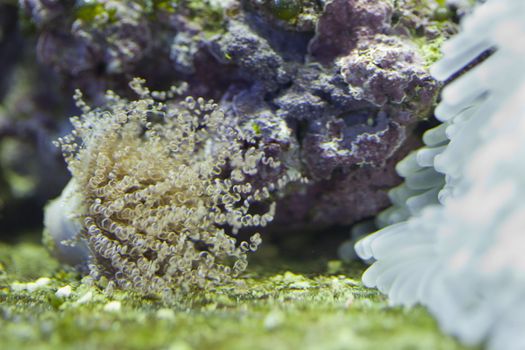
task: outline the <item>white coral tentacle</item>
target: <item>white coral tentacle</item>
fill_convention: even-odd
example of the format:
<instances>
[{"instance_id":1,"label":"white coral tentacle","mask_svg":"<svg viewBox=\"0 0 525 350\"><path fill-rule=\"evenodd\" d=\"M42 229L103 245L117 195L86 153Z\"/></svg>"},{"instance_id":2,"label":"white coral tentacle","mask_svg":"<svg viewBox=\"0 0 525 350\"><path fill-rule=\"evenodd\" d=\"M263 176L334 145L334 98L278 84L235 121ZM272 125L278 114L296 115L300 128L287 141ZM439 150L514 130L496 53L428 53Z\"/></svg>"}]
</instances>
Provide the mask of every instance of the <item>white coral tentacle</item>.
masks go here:
<instances>
[{"instance_id":1,"label":"white coral tentacle","mask_svg":"<svg viewBox=\"0 0 525 350\"><path fill-rule=\"evenodd\" d=\"M489 349L525 349L525 341L522 332L525 327L525 254L525 236L522 231L525 226L525 97L525 20L525 2L521 0L489 0L477 8L462 24L462 32L443 46L444 58L433 67L432 73L439 80L454 79L443 91L443 99L436 111L436 116L443 124L425 134L424 140L426 147L412 154L398 166L398 172L407 179L405 183L389 193L395 206L378 218L379 223L390 225L357 243L356 251L363 258L377 260L363 275L365 285L376 287L388 295L392 304L412 305L418 303L424 304L436 318L444 331L457 336L468 345L485 341ZM489 56L469 70L469 65L483 54ZM444 174L444 185L440 188L437 173ZM468 70L458 78L453 77L464 68Z\"/></svg>"}]
</instances>

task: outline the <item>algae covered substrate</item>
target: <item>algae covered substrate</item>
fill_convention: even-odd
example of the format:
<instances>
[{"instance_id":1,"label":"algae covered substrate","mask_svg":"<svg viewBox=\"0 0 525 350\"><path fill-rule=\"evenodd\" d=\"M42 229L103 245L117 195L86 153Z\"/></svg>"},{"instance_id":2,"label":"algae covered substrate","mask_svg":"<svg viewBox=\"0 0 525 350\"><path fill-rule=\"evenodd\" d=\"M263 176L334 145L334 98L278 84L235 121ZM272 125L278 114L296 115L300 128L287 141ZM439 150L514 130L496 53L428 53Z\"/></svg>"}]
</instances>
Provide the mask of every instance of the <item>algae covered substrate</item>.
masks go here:
<instances>
[{"instance_id":1,"label":"algae covered substrate","mask_svg":"<svg viewBox=\"0 0 525 350\"><path fill-rule=\"evenodd\" d=\"M376 291L363 287L360 276L365 266L357 263L349 265L337 261L315 260L306 263L283 261L268 256L270 249L262 249L244 275L225 285L204 291L196 291L181 296L170 304L120 291L107 292L91 285L78 274L62 267L37 243L0 244L0 349L268 349L466 349L453 339L440 333L436 324L424 309L418 307L410 310L389 306L385 298Z\"/></svg>"}]
</instances>

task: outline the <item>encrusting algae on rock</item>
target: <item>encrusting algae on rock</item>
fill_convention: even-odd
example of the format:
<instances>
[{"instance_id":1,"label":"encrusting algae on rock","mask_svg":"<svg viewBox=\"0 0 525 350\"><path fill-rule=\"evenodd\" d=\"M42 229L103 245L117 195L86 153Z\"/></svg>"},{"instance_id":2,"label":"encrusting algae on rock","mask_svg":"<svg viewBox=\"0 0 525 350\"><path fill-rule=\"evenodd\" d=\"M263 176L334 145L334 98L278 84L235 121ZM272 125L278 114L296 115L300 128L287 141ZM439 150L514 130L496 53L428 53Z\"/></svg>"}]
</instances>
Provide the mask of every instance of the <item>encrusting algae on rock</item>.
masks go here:
<instances>
[{"instance_id":1,"label":"encrusting algae on rock","mask_svg":"<svg viewBox=\"0 0 525 350\"><path fill-rule=\"evenodd\" d=\"M264 185L249 180L261 170L268 173L279 172L280 161L266 154L251 128L244 130L236 120L228 117L211 101L190 98L175 104L158 101L173 93L150 92L138 78L129 85L141 98L130 101L108 91L106 107L91 109L81 100L80 92L76 97L84 115L71 119L74 129L71 134L58 140L73 177L67 191L47 208L46 219L49 241L54 242L54 250L67 250L65 236L71 245L87 245L89 274L96 280L119 288L134 290L144 294L170 297L176 290L207 286L223 282L243 271L247 265L247 253L256 250L261 241L259 234L253 234L248 241L237 242L235 235L242 227L264 227L274 217L275 205L271 200L271 191L280 189L299 176L291 171L281 172ZM55 208L61 205L74 207L65 212ZM255 201L258 210L249 209Z\"/></svg>"}]
</instances>

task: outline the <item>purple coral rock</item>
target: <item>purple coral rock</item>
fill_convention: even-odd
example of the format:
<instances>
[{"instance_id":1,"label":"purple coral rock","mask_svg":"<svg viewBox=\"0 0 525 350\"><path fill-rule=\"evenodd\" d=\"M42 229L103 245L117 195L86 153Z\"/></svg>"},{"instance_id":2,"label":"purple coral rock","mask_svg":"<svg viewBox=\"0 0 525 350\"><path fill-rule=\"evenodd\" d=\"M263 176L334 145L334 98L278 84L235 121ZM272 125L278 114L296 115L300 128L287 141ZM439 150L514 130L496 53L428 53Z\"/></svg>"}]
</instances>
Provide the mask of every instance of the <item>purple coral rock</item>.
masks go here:
<instances>
[{"instance_id":1,"label":"purple coral rock","mask_svg":"<svg viewBox=\"0 0 525 350\"><path fill-rule=\"evenodd\" d=\"M361 111L348 115L346 120L341 118L337 119L333 118L326 120L318 125L319 131L307 133L303 141L303 154L310 176L316 179L329 179L336 169L347 170L356 166L364 166L381 167L385 165L387 159L391 158L398 149L406 140L406 136L404 128L392 121L382 112L375 116L372 111ZM359 117L366 120L365 124L359 123ZM356 125L350 125L353 121Z\"/></svg>"},{"instance_id":2,"label":"purple coral rock","mask_svg":"<svg viewBox=\"0 0 525 350\"><path fill-rule=\"evenodd\" d=\"M395 162L409 151L416 137L411 133L417 123L427 117L437 92L437 85L425 70L427 65L412 45L411 23L418 23L418 28L432 22L432 11L418 12L420 2L412 0L303 0L298 17L287 20L280 19L267 7L270 2L255 0L238 1L238 6L222 13L213 24L202 16L207 12L187 7L189 2L181 2L171 9L147 6L145 2L111 0L96 2L96 12L81 15L76 11L92 3L80 1L69 3L51 0L21 0L24 13L34 21L38 38L37 53L41 63L55 69L66 83L64 88L80 88L90 102L103 103L104 91L109 88L123 95L129 93L127 84L133 76L144 77L152 89L163 90L182 81L188 83L188 94L216 99L228 115L233 114L243 127L255 133L265 152L281 162L274 172L261 170L253 180L254 186L289 170L310 178L310 182L284 191L287 196L279 207L285 214L274 230L286 230L291 226L324 228L333 225L346 225L373 214L389 204L385 191L399 181L393 169ZM427 31L418 32L418 43L428 39Z\"/></svg>"},{"instance_id":3,"label":"purple coral rock","mask_svg":"<svg viewBox=\"0 0 525 350\"><path fill-rule=\"evenodd\" d=\"M290 119L292 118L300 120L314 118L322 115L324 109L326 108L327 102L318 96L317 96L306 90L298 89L294 91L291 91L281 96L274 101L279 108L277 113L280 117Z\"/></svg>"},{"instance_id":4,"label":"purple coral rock","mask_svg":"<svg viewBox=\"0 0 525 350\"><path fill-rule=\"evenodd\" d=\"M76 41L73 37L66 35L61 35L57 33L44 31L39 37L37 45L37 53L39 60L43 63L51 66L61 72L67 72L67 75L76 76L82 72L91 69L95 66L94 59L89 49L84 43Z\"/></svg>"},{"instance_id":5,"label":"purple coral rock","mask_svg":"<svg viewBox=\"0 0 525 350\"><path fill-rule=\"evenodd\" d=\"M141 61L150 51L150 46L153 41L149 21L144 15L142 8L136 4L112 1L101 3L96 6L102 6L103 15L98 15L93 18L77 18L78 14L74 9L80 10L89 4L79 4L73 9L50 0L25 0L24 5L25 11L38 26L39 32L37 47L37 56L40 62L53 68L64 76L76 87L80 87L95 99L103 95L104 89L108 87L103 80L115 85L119 79L114 75L129 73L136 68Z\"/></svg>"},{"instance_id":6,"label":"purple coral rock","mask_svg":"<svg viewBox=\"0 0 525 350\"><path fill-rule=\"evenodd\" d=\"M423 69L423 62L416 54L416 48L402 40L391 36L379 35L370 40L363 41L347 56L343 57L339 62L341 72L349 86L352 95L359 100L363 99L381 107L388 102L401 103L406 98L408 87L415 82L420 82L429 77L429 73Z\"/></svg>"},{"instance_id":7,"label":"purple coral rock","mask_svg":"<svg viewBox=\"0 0 525 350\"><path fill-rule=\"evenodd\" d=\"M224 63L237 65L241 70L241 74L248 80L260 80L268 90L275 90L280 84L284 84L290 81L290 77L285 68L285 64L281 56L276 53L265 39L259 36L251 30L249 26L233 19L229 24L227 33L222 36L211 44L212 53L216 56L218 60Z\"/></svg>"},{"instance_id":8,"label":"purple coral rock","mask_svg":"<svg viewBox=\"0 0 525 350\"><path fill-rule=\"evenodd\" d=\"M57 0L21 0L19 3L22 10L31 18L37 26L42 27L48 24L52 21L57 19L61 15L63 15L65 9L64 2Z\"/></svg>"},{"instance_id":9,"label":"purple coral rock","mask_svg":"<svg viewBox=\"0 0 525 350\"><path fill-rule=\"evenodd\" d=\"M390 27L390 22L393 8L391 3L386 1L368 0L333 0L326 3L323 14L318 21L316 35L310 44L309 51L313 57L324 63L330 63L333 58L351 51L356 45L359 39L363 37L372 36L379 33L385 33Z\"/></svg>"},{"instance_id":10,"label":"purple coral rock","mask_svg":"<svg viewBox=\"0 0 525 350\"><path fill-rule=\"evenodd\" d=\"M359 167L346 172L339 171L328 180L319 181L310 186L305 193L298 193L288 197L278 203L275 225L285 225L293 229L314 231L335 225L348 225L372 216L390 203L385 191L399 183L393 167L398 159L398 156L390 158L383 167Z\"/></svg>"}]
</instances>

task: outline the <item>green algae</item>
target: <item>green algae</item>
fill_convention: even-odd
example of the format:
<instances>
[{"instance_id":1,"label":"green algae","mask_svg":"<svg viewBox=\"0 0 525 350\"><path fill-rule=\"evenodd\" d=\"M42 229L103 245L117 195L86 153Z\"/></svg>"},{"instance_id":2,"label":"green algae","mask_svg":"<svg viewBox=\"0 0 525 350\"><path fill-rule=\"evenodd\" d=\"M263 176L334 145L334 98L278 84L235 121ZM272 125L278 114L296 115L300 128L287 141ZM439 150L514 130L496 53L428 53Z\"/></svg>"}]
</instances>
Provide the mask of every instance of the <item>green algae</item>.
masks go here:
<instances>
[{"instance_id":1,"label":"green algae","mask_svg":"<svg viewBox=\"0 0 525 350\"><path fill-rule=\"evenodd\" d=\"M87 3L83 4L76 9L75 16L76 18L88 23L94 21L98 18L104 17L109 23L113 23L117 20L116 16L117 12L115 8L106 9L103 3L97 2Z\"/></svg>"},{"instance_id":2,"label":"green algae","mask_svg":"<svg viewBox=\"0 0 525 350\"><path fill-rule=\"evenodd\" d=\"M4 282L10 283L15 281L27 282L42 277L50 277L58 271L59 266L58 262L54 259L40 246L30 243L21 243L15 246L0 243L0 277L3 273ZM5 287L0 284L0 288Z\"/></svg>"},{"instance_id":3,"label":"green algae","mask_svg":"<svg viewBox=\"0 0 525 350\"><path fill-rule=\"evenodd\" d=\"M224 8L211 5L208 1L198 0L147 0L145 1L133 0L128 4L143 17L154 21L157 16L164 13L185 15L196 24L202 28L205 37L211 37L224 31ZM104 26L109 24L113 24L129 15L123 10L118 11L118 7L113 6L101 1L94 1L76 6L75 11L75 18L80 20L89 25L94 26Z\"/></svg>"},{"instance_id":4,"label":"green algae","mask_svg":"<svg viewBox=\"0 0 525 350\"><path fill-rule=\"evenodd\" d=\"M190 18L199 25L200 25L206 38L210 38L216 35L220 34L224 32L224 10L221 8L212 6L204 1L200 0L190 0L185 3L185 6L189 9L190 13Z\"/></svg>"},{"instance_id":5,"label":"green algae","mask_svg":"<svg viewBox=\"0 0 525 350\"><path fill-rule=\"evenodd\" d=\"M192 22L202 28L203 34L206 38L210 38L216 35L224 32L224 9L219 6L215 6L208 1L198 0L146 0L148 1L141 2L149 15L153 16L162 13L176 14L177 13L186 15Z\"/></svg>"},{"instance_id":6,"label":"green algae","mask_svg":"<svg viewBox=\"0 0 525 350\"><path fill-rule=\"evenodd\" d=\"M434 39L430 40L423 37L415 38L414 37L413 41L417 46L420 54L424 61L424 67L427 69L436 62L442 57L441 46L446 41L446 37L440 36Z\"/></svg>"},{"instance_id":7,"label":"green algae","mask_svg":"<svg viewBox=\"0 0 525 350\"><path fill-rule=\"evenodd\" d=\"M103 292L75 273L63 270L50 258L42 247L32 244L20 244L14 246L0 245L0 344L6 349L199 349L396 349L465 349L454 340L441 334L432 318L421 307L409 310L389 307L387 301L377 291L364 288L359 280L363 265L345 265L336 261L313 261L309 263L268 261L253 265L244 276L216 289L189 293L167 305L158 300L120 291ZM49 279L37 279L47 275Z\"/></svg>"},{"instance_id":8,"label":"green algae","mask_svg":"<svg viewBox=\"0 0 525 350\"><path fill-rule=\"evenodd\" d=\"M300 0L271 0L269 3L270 8L272 13L279 19L289 21L298 17L302 10L302 5Z\"/></svg>"},{"instance_id":9,"label":"green algae","mask_svg":"<svg viewBox=\"0 0 525 350\"><path fill-rule=\"evenodd\" d=\"M219 6L213 6L210 2L201 0L149 0L145 2L150 15L154 16L162 13L177 14L175 13L184 14L193 23L202 29L202 34L204 38L209 39L217 35L222 34L225 30L225 9Z\"/></svg>"}]
</instances>

